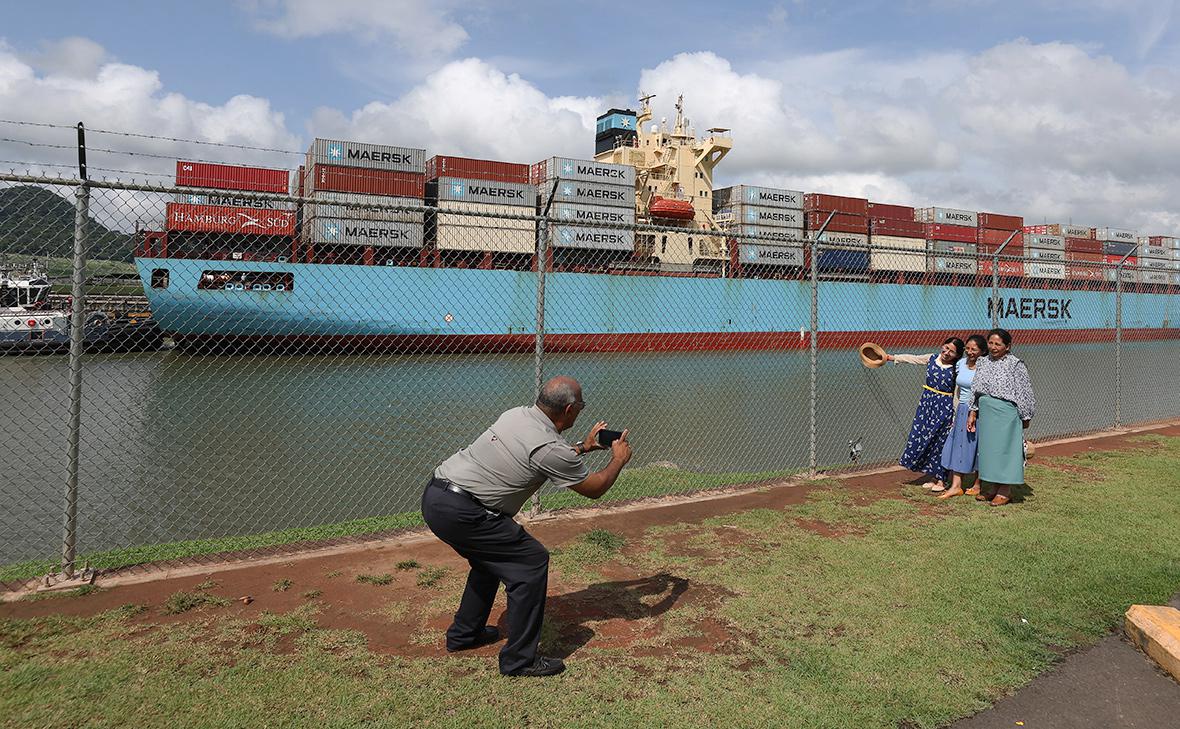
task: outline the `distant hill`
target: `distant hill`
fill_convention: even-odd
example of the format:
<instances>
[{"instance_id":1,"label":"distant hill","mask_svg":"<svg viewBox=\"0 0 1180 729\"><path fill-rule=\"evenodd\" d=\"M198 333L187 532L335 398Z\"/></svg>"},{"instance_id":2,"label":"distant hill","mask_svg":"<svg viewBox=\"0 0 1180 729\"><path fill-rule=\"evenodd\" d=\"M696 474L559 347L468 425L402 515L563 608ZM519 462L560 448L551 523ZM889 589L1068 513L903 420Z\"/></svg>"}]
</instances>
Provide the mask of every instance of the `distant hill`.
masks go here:
<instances>
[{"instance_id":1,"label":"distant hill","mask_svg":"<svg viewBox=\"0 0 1180 729\"><path fill-rule=\"evenodd\" d=\"M40 256L71 257L73 248L75 208L71 202L44 188L30 185L0 188L0 253L25 254ZM90 242L87 258L132 262L133 235L112 230L102 225L91 217L89 226Z\"/></svg>"}]
</instances>

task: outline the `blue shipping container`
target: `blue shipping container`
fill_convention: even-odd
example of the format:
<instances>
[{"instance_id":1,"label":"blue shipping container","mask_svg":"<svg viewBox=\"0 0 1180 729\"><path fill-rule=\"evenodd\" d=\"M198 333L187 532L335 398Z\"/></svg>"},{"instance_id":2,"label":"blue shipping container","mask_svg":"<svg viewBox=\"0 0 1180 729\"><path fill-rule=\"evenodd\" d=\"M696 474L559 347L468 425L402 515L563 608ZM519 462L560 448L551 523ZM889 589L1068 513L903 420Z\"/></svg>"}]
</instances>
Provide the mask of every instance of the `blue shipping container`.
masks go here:
<instances>
[{"instance_id":1,"label":"blue shipping container","mask_svg":"<svg viewBox=\"0 0 1180 729\"><path fill-rule=\"evenodd\" d=\"M865 251L843 250L837 249L835 250L820 250L817 262L817 268L821 271L860 272L867 272L869 268L869 253Z\"/></svg>"},{"instance_id":2,"label":"blue shipping container","mask_svg":"<svg viewBox=\"0 0 1180 729\"><path fill-rule=\"evenodd\" d=\"M1133 243L1111 242L1103 242L1103 250L1106 255L1112 255L1125 256L1131 253L1137 244Z\"/></svg>"}]
</instances>

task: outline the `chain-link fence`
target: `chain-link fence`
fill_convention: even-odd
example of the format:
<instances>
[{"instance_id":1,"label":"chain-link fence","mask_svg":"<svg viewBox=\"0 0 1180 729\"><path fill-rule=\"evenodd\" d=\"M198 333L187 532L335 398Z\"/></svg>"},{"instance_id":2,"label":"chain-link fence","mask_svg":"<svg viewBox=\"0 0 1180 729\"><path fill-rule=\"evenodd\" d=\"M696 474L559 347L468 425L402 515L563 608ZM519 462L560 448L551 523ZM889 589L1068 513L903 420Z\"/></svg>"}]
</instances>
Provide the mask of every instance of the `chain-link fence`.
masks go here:
<instances>
[{"instance_id":1,"label":"chain-link fence","mask_svg":"<svg viewBox=\"0 0 1180 729\"><path fill-rule=\"evenodd\" d=\"M5 271L4 352L0 362L4 453L0 460L0 585L10 588L64 564L114 568L379 535L416 524L419 495L434 466L480 433L502 410L532 401L541 378L568 373L584 384L585 418L631 429L636 456L612 493L624 499L894 461L902 450L924 381L923 369L902 364L864 368L856 348L870 340L893 352L932 353L949 337L985 332L995 324L1013 330L1015 352L1029 364L1039 406L1029 437L1047 438L1180 415L1180 395L1159 382L1180 350L1173 322L1180 282L1139 268L1093 261L979 255L950 247L865 245L559 218L552 210L386 203L372 200L169 187L0 174L0 251ZM196 206L210 197L233 198L231 221ZM535 508L558 508L577 501L568 493L544 489Z\"/></svg>"}]
</instances>

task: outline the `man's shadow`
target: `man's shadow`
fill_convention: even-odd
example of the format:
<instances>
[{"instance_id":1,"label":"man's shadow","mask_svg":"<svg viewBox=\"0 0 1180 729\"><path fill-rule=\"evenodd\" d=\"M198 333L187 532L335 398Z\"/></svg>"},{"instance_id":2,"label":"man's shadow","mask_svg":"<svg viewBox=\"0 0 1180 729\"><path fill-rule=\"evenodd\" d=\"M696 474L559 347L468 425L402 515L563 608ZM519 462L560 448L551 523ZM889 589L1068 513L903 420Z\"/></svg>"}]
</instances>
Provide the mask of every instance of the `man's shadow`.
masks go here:
<instances>
[{"instance_id":1,"label":"man's shadow","mask_svg":"<svg viewBox=\"0 0 1180 729\"><path fill-rule=\"evenodd\" d=\"M549 597L546 606L546 621L552 621L556 634L545 641L544 654L565 659L594 638L595 632L586 623L619 618L632 621L661 615L673 607L690 586L687 579L664 573L659 574L633 580L606 582L591 585L582 590Z\"/></svg>"}]
</instances>

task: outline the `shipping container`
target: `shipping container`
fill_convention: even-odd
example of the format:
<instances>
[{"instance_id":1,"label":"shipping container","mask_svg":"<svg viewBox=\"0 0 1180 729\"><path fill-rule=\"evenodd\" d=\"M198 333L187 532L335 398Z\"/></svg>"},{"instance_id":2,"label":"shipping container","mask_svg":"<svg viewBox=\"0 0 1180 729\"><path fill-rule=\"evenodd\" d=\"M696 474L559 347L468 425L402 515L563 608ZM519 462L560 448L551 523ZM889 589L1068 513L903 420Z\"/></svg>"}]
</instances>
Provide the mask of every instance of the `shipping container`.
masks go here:
<instances>
[{"instance_id":1,"label":"shipping container","mask_svg":"<svg viewBox=\"0 0 1180 729\"><path fill-rule=\"evenodd\" d=\"M1090 238L1084 238L1070 237L1065 239L1065 246L1067 251L1073 251L1102 254L1103 250L1103 242Z\"/></svg>"},{"instance_id":2,"label":"shipping container","mask_svg":"<svg viewBox=\"0 0 1180 729\"><path fill-rule=\"evenodd\" d=\"M1066 267L1064 263L1032 262L1025 262L1025 273L1026 277L1047 279L1064 280L1066 277Z\"/></svg>"},{"instance_id":3,"label":"shipping container","mask_svg":"<svg viewBox=\"0 0 1180 729\"><path fill-rule=\"evenodd\" d=\"M533 164L530 169L530 184L550 183L550 188L553 180L591 182L618 185L634 188L635 182L635 168L630 165L612 164L588 160L555 157Z\"/></svg>"},{"instance_id":4,"label":"shipping container","mask_svg":"<svg viewBox=\"0 0 1180 729\"><path fill-rule=\"evenodd\" d=\"M593 205L608 207L627 207L634 208L636 196L634 188L620 185L580 181L562 181L557 184L554 203L571 203ZM540 185L540 204L543 208L548 201L552 186Z\"/></svg>"},{"instance_id":5,"label":"shipping container","mask_svg":"<svg viewBox=\"0 0 1180 729\"><path fill-rule=\"evenodd\" d=\"M451 177L440 177L428 186L428 196L439 201L445 200L516 206L518 215L521 208L526 208L530 211L535 211L537 203L537 189L534 185L474 179L462 179Z\"/></svg>"},{"instance_id":6,"label":"shipping container","mask_svg":"<svg viewBox=\"0 0 1180 729\"><path fill-rule=\"evenodd\" d=\"M772 227L802 228L804 223L802 210L745 205L722 208L716 212L717 220L728 220L738 224Z\"/></svg>"},{"instance_id":7,"label":"shipping container","mask_svg":"<svg viewBox=\"0 0 1180 729\"><path fill-rule=\"evenodd\" d=\"M937 253L955 253L973 255L977 255L977 244L973 243L965 243L956 241L940 240L928 240L928 250Z\"/></svg>"},{"instance_id":8,"label":"shipping container","mask_svg":"<svg viewBox=\"0 0 1180 729\"><path fill-rule=\"evenodd\" d=\"M286 170L178 160L176 164L175 180L177 185L182 186L244 191L267 192L284 194L288 193L290 172Z\"/></svg>"},{"instance_id":9,"label":"shipping container","mask_svg":"<svg viewBox=\"0 0 1180 729\"><path fill-rule=\"evenodd\" d=\"M498 205L458 201L440 201L435 218L437 228L441 229L448 226L505 230L516 230L535 231L537 226L534 217L521 218L520 208L508 205ZM485 250L478 248L468 248L472 250Z\"/></svg>"},{"instance_id":10,"label":"shipping container","mask_svg":"<svg viewBox=\"0 0 1180 729\"><path fill-rule=\"evenodd\" d=\"M531 184L529 180L529 166L525 164L512 163L452 156L437 155L426 160L426 181L434 181L441 177L502 182L525 185Z\"/></svg>"},{"instance_id":11,"label":"shipping container","mask_svg":"<svg viewBox=\"0 0 1180 729\"><path fill-rule=\"evenodd\" d=\"M631 225L635 224L635 211L634 207L625 208L621 207L613 207L609 208L597 206L565 203L556 203L550 207L549 217L556 220L587 224Z\"/></svg>"},{"instance_id":12,"label":"shipping container","mask_svg":"<svg viewBox=\"0 0 1180 729\"><path fill-rule=\"evenodd\" d=\"M928 223L925 226L925 237L929 240L952 241L975 244L978 238L978 232L976 228L959 225Z\"/></svg>"},{"instance_id":13,"label":"shipping container","mask_svg":"<svg viewBox=\"0 0 1180 729\"><path fill-rule=\"evenodd\" d=\"M304 187L305 169L304 165L300 165L297 170L295 178L292 182L292 193L300 197L304 196Z\"/></svg>"},{"instance_id":14,"label":"shipping container","mask_svg":"<svg viewBox=\"0 0 1180 729\"><path fill-rule=\"evenodd\" d=\"M293 202L247 197L230 193L177 193L174 198L175 203L195 205L249 208L260 210L291 210L295 207Z\"/></svg>"},{"instance_id":15,"label":"shipping container","mask_svg":"<svg viewBox=\"0 0 1180 729\"><path fill-rule=\"evenodd\" d=\"M1123 255L1113 254L1108 253L1103 256L1104 262L1108 264L1118 264L1122 262L1124 266L1138 266L1138 261L1137 257L1131 256L1123 260Z\"/></svg>"},{"instance_id":16,"label":"shipping container","mask_svg":"<svg viewBox=\"0 0 1180 729\"><path fill-rule=\"evenodd\" d=\"M551 241L554 247L624 251L634 251L634 232L629 230L556 225L552 227Z\"/></svg>"},{"instance_id":17,"label":"shipping container","mask_svg":"<svg viewBox=\"0 0 1180 729\"><path fill-rule=\"evenodd\" d=\"M993 247L993 250L1007 243L1007 247L1003 248L1006 254L1010 251L1023 249L1024 245L1024 233L1017 231L979 228L977 238L979 244Z\"/></svg>"},{"instance_id":18,"label":"shipping container","mask_svg":"<svg viewBox=\"0 0 1180 729\"><path fill-rule=\"evenodd\" d=\"M1101 263L1105 260L1102 253L1097 253L1085 251L1066 250L1066 261Z\"/></svg>"},{"instance_id":19,"label":"shipping container","mask_svg":"<svg viewBox=\"0 0 1180 729\"><path fill-rule=\"evenodd\" d=\"M467 216L449 212L439 212L432 233L436 247L441 250L457 250L528 254L535 253L537 244L536 229L530 222L481 216ZM477 206L482 204L452 203L452 205L468 205Z\"/></svg>"},{"instance_id":20,"label":"shipping container","mask_svg":"<svg viewBox=\"0 0 1180 729\"><path fill-rule=\"evenodd\" d=\"M826 228L826 231L868 234L868 218L849 214L836 213ZM824 224L828 217L829 211L807 212L805 224L808 230L817 230Z\"/></svg>"},{"instance_id":21,"label":"shipping container","mask_svg":"<svg viewBox=\"0 0 1180 729\"><path fill-rule=\"evenodd\" d=\"M324 192L333 192L402 197L411 197L423 200L425 180L424 174L321 164L317 164L309 169L308 182L305 186L305 194Z\"/></svg>"},{"instance_id":22,"label":"shipping container","mask_svg":"<svg viewBox=\"0 0 1180 729\"><path fill-rule=\"evenodd\" d=\"M867 216L871 218L886 220L909 222L916 222L914 217L915 211L914 207L900 205L877 203L870 201L867 206Z\"/></svg>"},{"instance_id":23,"label":"shipping container","mask_svg":"<svg viewBox=\"0 0 1180 729\"><path fill-rule=\"evenodd\" d=\"M1018 245L1015 239L1006 246L996 245L981 243L977 245L977 252L982 256L995 256L997 253L1003 257L1020 257L1024 255L1024 248L1022 244Z\"/></svg>"},{"instance_id":24,"label":"shipping container","mask_svg":"<svg viewBox=\"0 0 1180 729\"><path fill-rule=\"evenodd\" d=\"M1139 272L1139 282L1146 284L1153 284L1166 285L1170 283L1171 275L1169 271L1159 270L1143 270Z\"/></svg>"},{"instance_id":25,"label":"shipping container","mask_svg":"<svg viewBox=\"0 0 1180 729\"><path fill-rule=\"evenodd\" d=\"M739 247L739 261L745 265L766 265L800 267L804 266L804 249L800 246L791 246L767 244L763 243L756 244L742 243Z\"/></svg>"},{"instance_id":26,"label":"shipping container","mask_svg":"<svg viewBox=\"0 0 1180 729\"><path fill-rule=\"evenodd\" d=\"M739 205L754 205L769 208L779 208L797 210L802 209L803 192L745 185L737 185L714 190L712 197L714 210Z\"/></svg>"},{"instance_id":27,"label":"shipping container","mask_svg":"<svg viewBox=\"0 0 1180 729\"><path fill-rule=\"evenodd\" d=\"M380 247L421 247L423 242L423 228L421 224L390 221L354 220L341 219L337 220L321 218L305 224L304 233L314 245L344 244Z\"/></svg>"},{"instance_id":28,"label":"shipping container","mask_svg":"<svg viewBox=\"0 0 1180 729\"><path fill-rule=\"evenodd\" d=\"M1136 269L1132 268L1123 267L1121 279L1124 284L1132 284L1138 282L1138 275ZM1112 282L1116 281L1116 277L1120 269L1112 267L1105 268L1105 277L1108 282Z\"/></svg>"},{"instance_id":29,"label":"shipping container","mask_svg":"<svg viewBox=\"0 0 1180 729\"><path fill-rule=\"evenodd\" d=\"M1073 280L1094 282L1107 280L1106 275L1106 270L1100 266L1089 266L1078 263L1067 264L1067 278Z\"/></svg>"},{"instance_id":30,"label":"shipping container","mask_svg":"<svg viewBox=\"0 0 1180 729\"><path fill-rule=\"evenodd\" d=\"M999 276L1010 277L1020 277L1024 275L1024 262L1020 260L1015 260L1001 259L998 263ZM992 275L994 262L992 258L983 257L978 260L978 273L989 276Z\"/></svg>"},{"instance_id":31,"label":"shipping container","mask_svg":"<svg viewBox=\"0 0 1180 729\"><path fill-rule=\"evenodd\" d=\"M425 174L425 149L316 138L308 151L307 165L328 165L407 173Z\"/></svg>"},{"instance_id":32,"label":"shipping container","mask_svg":"<svg viewBox=\"0 0 1180 729\"><path fill-rule=\"evenodd\" d=\"M1175 261L1170 258L1164 259L1152 259L1140 258L1140 266L1147 269L1158 270L1173 270L1177 268Z\"/></svg>"},{"instance_id":33,"label":"shipping container","mask_svg":"<svg viewBox=\"0 0 1180 729\"><path fill-rule=\"evenodd\" d=\"M1169 247L1174 249L1180 247L1180 238L1168 236L1149 236L1148 239L1149 244L1160 246Z\"/></svg>"},{"instance_id":34,"label":"shipping container","mask_svg":"<svg viewBox=\"0 0 1180 729\"><path fill-rule=\"evenodd\" d=\"M940 256L932 255L930 259L930 271L939 274L977 274L979 260L973 257L959 256Z\"/></svg>"},{"instance_id":35,"label":"shipping container","mask_svg":"<svg viewBox=\"0 0 1180 729\"><path fill-rule=\"evenodd\" d=\"M1024 239L1024 248L1029 249L1035 248L1042 249L1065 250L1065 238L1056 235L1036 234L1025 234Z\"/></svg>"},{"instance_id":36,"label":"shipping container","mask_svg":"<svg viewBox=\"0 0 1180 729\"><path fill-rule=\"evenodd\" d=\"M1155 245L1141 245L1138 252L1138 257L1142 259L1171 259L1172 255L1172 248Z\"/></svg>"},{"instance_id":37,"label":"shipping container","mask_svg":"<svg viewBox=\"0 0 1180 729\"><path fill-rule=\"evenodd\" d=\"M304 205L304 220L313 220L321 218L404 222L423 224L425 211L421 200L413 198L377 197L378 203L369 203L372 207L333 203L309 202ZM396 210L381 206L396 206L403 205L418 208L414 210Z\"/></svg>"},{"instance_id":38,"label":"shipping container","mask_svg":"<svg viewBox=\"0 0 1180 729\"><path fill-rule=\"evenodd\" d=\"M1038 261L1055 262L1064 262L1066 259L1065 251L1054 249L1028 248L1025 252L1026 258L1034 259Z\"/></svg>"},{"instance_id":39,"label":"shipping container","mask_svg":"<svg viewBox=\"0 0 1180 729\"><path fill-rule=\"evenodd\" d=\"M178 231L291 236L295 231L295 213L290 210L260 210L249 208L217 206L192 205L180 203L167 203L166 208L166 230Z\"/></svg>"},{"instance_id":40,"label":"shipping container","mask_svg":"<svg viewBox=\"0 0 1180 729\"><path fill-rule=\"evenodd\" d=\"M830 228L816 239L828 246L834 246L856 248L866 248L869 244L869 240L867 234L859 233L851 233L832 231Z\"/></svg>"},{"instance_id":41,"label":"shipping container","mask_svg":"<svg viewBox=\"0 0 1180 729\"><path fill-rule=\"evenodd\" d=\"M1109 228L1097 228L1094 232L1094 237L1099 240L1112 242L1127 243L1138 243L1138 234L1132 231Z\"/></svg>"},{"instance_id":42,"label":"shipping container","mask_svg":"<svg viewBox=\"0 0 1180 729\"><path fill-rule=\"evenodd\" d=\"M768 227L739 225L727 229L725 234L736 237L766 237L778 240L802 242L806 236L805 231L801 228Z\"/></svg>"},{"instance_id":43,"label":"shipping container","mask_svg":"<svg viewBox=\"0 0 1180 729\"><path fill-rule=\"evenodd\" d=\"M975 228L979 227L977 213L973 211L936 207L915 209L915 219L925 223L964 226Z\"/></svg>"},{"instance_id":44,"label":"shipping container","mask_svg":"<svg viewBox=\"0 0 1180 729\"><path fill-rule=\"evenodd\" d=\"M1047 225L1038 225L1024 226L1024 232L1031 234L1060 236L1066 238L1094 239L1094 229L1089 227L1069 224L1049 224Z\"/></svg>"},{"instance_id":45,"label":"shipping container","mask_svg":"<svg viewBox=\"0 0 1180 729\"><path fill-rule=\"evenodd\" d=\"M867 217L868 213L868 200L864 198L857 198L815 193L807 193L804 197L804 210L810 212L829 212L834 211L854 216Z\"/></svg>"},{"instance_id":46,"label":"shipping container","mask_svg":"<svg viewBox=\"0 0 1180 729\"><path fill-rule=\"evenodd\" d=\"M887 236L910 238L925 238L925 224L917 221L874 217L869 217L869 223L870 233L874 238L878 236Z\"/></svg>"},{"instance_id":47,"label":"shipping container","mask_svg":"<svg viewBox=\"0 0 1180 729\"><path fill-rule=\"evenodd\" d=\"M927 271L926 244L925 238L873 235L871 239L871 250L870 263L872 270L923 272Z\"/></svg>"},{"instance_id":48,"label":"shipping container","mask_svg":"<svg viewBox=\"0 0 1180 729\"><path fill-rule=\"evenodd\" d=\"M1137 246L1137 243L1108 242L1104 242L1103 247L1104 254L1108 256L1116 256L1120 257L1134 252Z\"/></svg>"},{"instance_id":49,"label":"shipping container","mask_svg":"<svg viewBox=\"0 0 1180 729\"><path fill-rule=\"evenodd\" d=\"M1002 230L1007 231L1018 231L1022 230L1024 222L1023 217L1019 216L980 212L978 215L978 227L982 229Z\"/></svg>"},{"instance_id":50,"label":"shipping container","mask_svg":"<svg viewBox=\"0 0 1180 729\"><path fill-rule=\"evenodd\" d=\"M816 263L817 269L822 272L865 273L869 272L869 254L867 250L861 251L842 248L838 249L820 249Z\"/></svg>"}]
</instances>

